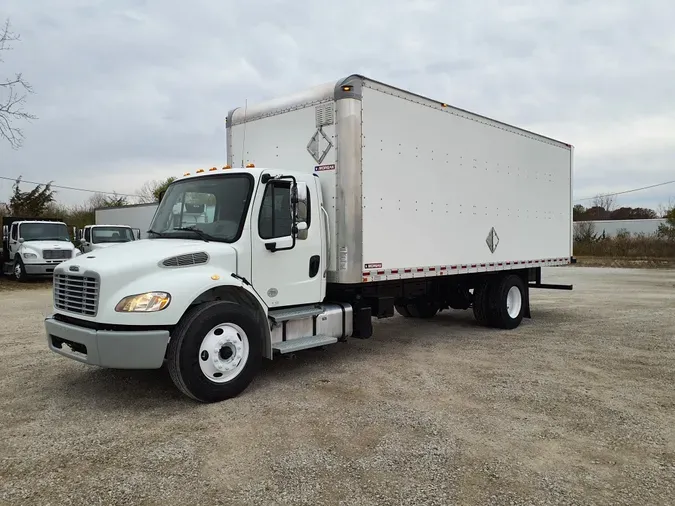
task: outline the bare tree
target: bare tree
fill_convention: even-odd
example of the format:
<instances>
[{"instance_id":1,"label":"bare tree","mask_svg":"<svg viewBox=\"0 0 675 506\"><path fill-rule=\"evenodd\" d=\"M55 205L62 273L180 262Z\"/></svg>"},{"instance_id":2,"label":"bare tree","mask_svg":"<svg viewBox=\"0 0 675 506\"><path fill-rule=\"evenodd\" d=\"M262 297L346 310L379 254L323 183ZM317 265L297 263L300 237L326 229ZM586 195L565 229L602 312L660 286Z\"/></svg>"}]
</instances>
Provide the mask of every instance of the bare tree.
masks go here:
<instances>
[{"instance_id":1,"label":"bare tree","mask_svg":"<svg viewBox=\"0 0 675 506\"><path fill-rule=\"evenodd\" d=\"M669 213L673 209L675 208L675 201L672 197L668 199L668 204L659 204L656 211L659 218L666 218Z\"/></svg>"},{"instance_id":2,"label":"bare tree","mask_svg":"<svg viewBox=\"0 0 675 506\"><path fill-rule=\"evenodd\" d=\"M597 236L595 232L595 226L593 222L587 221L579 221L574 223L573 229L573 233L574 241L579 243L592 242L596 240Z\"/></svg>"},{"instance_id":3,"label":"bare tree","mask_svg":"<svg viewBox=\"0 0 675 506\"><path fill-rule=\"evenodd\" d=\"M601 208L608 212L613 211L616 207L616 195L597 195L593 201L593 206Z\"/></svg>"},{"instance_id":4,"label":"bare tree","mask_svg":"<svg viewBox=\"0 0 675 506\"><path fill-rule=\"evenodd\" d=\"M23 107L28 93L33 93L32 87L23 77L20 72L11 77L0 80L0 137L8 141L13 149L18 149L23 143L24 135L22 129L14 125L14 121L28 121L37 119L36 116L24 111ZM11 42L20 40L20 36L10 31L10 23L9 18L0 30L0 63L4 63L1 52L12 50Z\"/></svg>"},{"instance_id":5,"label":"bare tree","mask_svg":"<svg viewBox=\"0 0 675 506\"><path fill-rule=\"evenodd\" d=\"M169 177L164 180L153 180L145 182L144 184L138 192L138 199L139 203L151 203L159 201L160 192L165 191L170 184L177 178L174 177Z\"/></svg>"}]
</instances>

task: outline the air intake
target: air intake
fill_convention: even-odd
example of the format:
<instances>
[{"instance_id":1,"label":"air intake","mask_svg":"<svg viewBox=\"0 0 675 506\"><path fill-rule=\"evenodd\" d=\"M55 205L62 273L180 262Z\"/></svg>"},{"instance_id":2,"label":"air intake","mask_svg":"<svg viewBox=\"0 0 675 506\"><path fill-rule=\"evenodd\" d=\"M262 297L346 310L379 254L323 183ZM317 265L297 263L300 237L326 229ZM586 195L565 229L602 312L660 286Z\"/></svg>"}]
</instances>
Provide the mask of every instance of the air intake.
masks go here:
<instances>
[{"instance_id":1,"label":"air intake","mask_svg":"<svg viewBox=\"0 0 675 506\"><path fill-rule=\"evenodd\" d=\"M203 264L207 263L209 258L207 253L203 252L194 253L186 254L168 258L163 261L162 265L166 267L179 267Z\"/></svg>"}]
</instances>

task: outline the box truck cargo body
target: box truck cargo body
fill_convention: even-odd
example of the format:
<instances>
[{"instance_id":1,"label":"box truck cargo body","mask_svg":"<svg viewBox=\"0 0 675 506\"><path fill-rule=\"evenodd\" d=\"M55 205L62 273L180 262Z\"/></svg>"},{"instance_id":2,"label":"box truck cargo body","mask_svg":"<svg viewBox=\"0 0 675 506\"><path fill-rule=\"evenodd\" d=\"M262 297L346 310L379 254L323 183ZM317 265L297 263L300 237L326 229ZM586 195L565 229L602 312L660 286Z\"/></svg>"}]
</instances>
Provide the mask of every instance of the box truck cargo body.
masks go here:
<instances>
[{"instance_id":1,"label":"box truck cargo body","mask_svg":"<svg viewBox=\"0 0 675 506\"><path fill-rule=\"evenodd\" d=\"M249 163L289 170L313 170L320 180L335 241L329 257L329 281L344 283L395 279L438 275L442 270L451 273L476 272L527 265L557 265L569 263L572 252L572 146L358 76L287 98L232 111L227 122L228 163L233 166Z\"/></svg>"},{"instance_id":2,"label":"box truck cargo body","mask_svg":"<svg viewBox=\"0 0 675 506\"><path fill-rule=\"evenodd\" d=\"M135 204L117 207L100 208L95 210L95 224L100 225L124 225L140 230L140 238L147 238L147 232L157 207L157 203L146 203L142 204Z\"/></svg>"},{"instance_id":3,"label":"box truck cargo body","mask_svg":"<svg viewBox=\"0 0 675 506\"><path fill-rule=\"evenodd\" d=\"M244 390L258 371L261 359L373 335L372 319L389 317L430 318L447 308L472 309L479 325L512 330L530 315L530 288L572 289L567 285L543 284L541 267L567 265L572 259L572 146L359 76L350 77L269 102L238 108L226 115L228 165L189 172L172 183L162 197L148 230L149 241L134 241L65 262L54 271L54 314L45 320L49 348L58 354L93 365L120 368L159 368L165 362L176 387L195 400L211 402L233 397ZM83 301L81 307L61 301L62 295Z\"/></svg>"}]
</instances>

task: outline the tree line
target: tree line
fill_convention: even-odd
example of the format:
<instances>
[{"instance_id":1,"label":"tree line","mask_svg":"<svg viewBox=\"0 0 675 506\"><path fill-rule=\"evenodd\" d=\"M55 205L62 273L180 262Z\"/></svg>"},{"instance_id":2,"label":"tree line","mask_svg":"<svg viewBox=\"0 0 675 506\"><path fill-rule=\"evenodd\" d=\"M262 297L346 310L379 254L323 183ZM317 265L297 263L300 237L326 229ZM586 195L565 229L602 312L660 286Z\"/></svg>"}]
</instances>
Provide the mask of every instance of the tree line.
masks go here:
<instances>
[{"instance_id":1,"label":"tree line","mask_svg":"<svg viewBox=\"0 0 675 506\"><path fill-rule=\"evenodd\" d=\"M665 218L672 206L661 206L656 210L648 208L623 206L618 208L615 195L601 195L594 198L591 206L587 208L585 206L578 204L573 207L573 221L619 220L650 219Z\"/></svg>"},{"instance_id":2,"label":"tree line","mask_svg":"<svg viewBox=\"0 0 675 506\"><path fill-rule=\"evenodd\" d=\"M54 218L62 220L70 226L81 228L86 225L95 223L95 209L107 207L119 207L132 204L158 202L160 194L176 179L172 177L161 180L154 180L146 182L139 190L135 198L124 195L95 193L81 204L69 206L56 201L56 191L52 187L52 182L43 185L39 184L27 191L21 191L21 176L13 184L11 197L7 204L0 204L0 216L16 216L30 218Z\"/></svg>"}]
</instances>

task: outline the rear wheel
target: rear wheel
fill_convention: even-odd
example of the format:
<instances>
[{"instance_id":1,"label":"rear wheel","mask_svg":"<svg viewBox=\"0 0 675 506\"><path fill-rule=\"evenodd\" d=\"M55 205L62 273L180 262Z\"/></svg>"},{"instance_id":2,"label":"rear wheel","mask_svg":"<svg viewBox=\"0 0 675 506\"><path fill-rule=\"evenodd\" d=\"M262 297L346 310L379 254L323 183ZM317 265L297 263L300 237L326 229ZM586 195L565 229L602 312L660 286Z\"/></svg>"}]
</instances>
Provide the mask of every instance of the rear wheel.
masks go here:
<instances>
[{"instance_id":1,"label":"rear wheel","mask_svg":"<svg viewBox=\"0 0 675 506\"><path fill-rule=\"evenodd\" d=\"M202 304L189 310L176 328L169 343L168 360L168 369L173 382L183 393L200 402L216 402L237 396L247 388L259 370L262 359L262 335L254 317L247 308L230 302L214 301Z\"/></svg>"},{"instance_id":2,"label":"rear wheel","mask_svg":"<svg viewBox=\"0 0 675 506\"><path fill-rule=\"evenodd\" d=\"M472 302L474 316L479 325L486 326L490 326L490 316L488 303L492 284L488 281L485 281L474 288L473 299L473 304Z\"/></svg>"},{"instance_id":3,"label":"rear wheel","mask_svg":"<svg viewBox=\"0 0 675 506\"><path fill-rule=\"evenodd\" d=\"M521 277L517 275L508 275L494 283L489 293L488 308L490 324L495 327L505 329L512 329L518 327L523 318L525 305L526 286Z\"/></svg>"},{"instance_id":4,"label":"rear wheel","mask_svg":"<svg viewBox=\"0 0 675 506\"><path fill-rule=\"evenodd\" d=\"M406 304L396 304L395 307L396 311L402 316L405 317L409 317L413 316L410 313Z\"/></svg>"},{"instance_id":5,"label":"rear wheel","mask_svg":"<svg viewBox=\"0 0 675 506\"><path fill-rule=\"evenodd\" d=\"M434 317L440 310L439 304L431 298L423 297L411 301L407 308L411 316L417 318L428 319Z\"/></svg>"}]
</instances>

